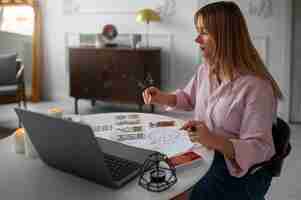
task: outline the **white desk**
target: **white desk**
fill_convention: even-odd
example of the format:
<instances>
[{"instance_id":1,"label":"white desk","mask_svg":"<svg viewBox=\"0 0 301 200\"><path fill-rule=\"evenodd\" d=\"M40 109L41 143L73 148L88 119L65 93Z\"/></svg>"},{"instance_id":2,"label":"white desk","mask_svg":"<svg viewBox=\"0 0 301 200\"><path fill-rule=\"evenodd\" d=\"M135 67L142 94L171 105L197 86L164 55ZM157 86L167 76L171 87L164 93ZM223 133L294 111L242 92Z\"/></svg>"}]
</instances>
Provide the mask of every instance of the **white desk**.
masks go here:
<instances>
[{"instance_id":1,"label":"white desk","mask_svg":"<svg viewBox=\"0 0 301 200\"><path fill-rule=\"evenodd\" d=\"M206 161L200 163L200 165L189 168L183 171L177 172L178 182L168 190L163 192L157 193L150 192L137 185L137 178L120 189L116 190L108 188L102 186L78 177L68 174L47 166L39 159L35 159L27 158L23 155L14 153L12 149L11 137L0 140L0 193L1 199L10 200L19 200L23 199L38 200L62 200L60 199L81 200L83 199L88 200L132 200L137 199L150 200L161 199L159 200L169 199L185 191L191 187L206 173L212 162L214 152L203 149L206 155ZM124 113L102 114L82 116L82 119L97 122L106 122L115 115ZM139 113L142 120L145 121L172 120L176 120L171 118L154 114L143 114ZM181 121L176 122L181 124Z\"/></svg>"}]
</instances>

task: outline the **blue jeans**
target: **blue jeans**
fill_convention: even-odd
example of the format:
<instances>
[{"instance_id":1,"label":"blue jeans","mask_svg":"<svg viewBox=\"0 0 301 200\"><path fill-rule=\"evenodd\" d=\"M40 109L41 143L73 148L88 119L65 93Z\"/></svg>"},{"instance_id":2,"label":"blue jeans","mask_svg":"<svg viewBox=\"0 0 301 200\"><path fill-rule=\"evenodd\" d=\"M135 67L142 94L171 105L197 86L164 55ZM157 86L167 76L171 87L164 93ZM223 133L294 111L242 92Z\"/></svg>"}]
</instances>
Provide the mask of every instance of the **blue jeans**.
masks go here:
<instances>
[{"instance_id":1,"label":"blue jeans","mask_svg":"<svg viewBox=\"0 0 301 200\"><path fill-rule=\"evenodd\" d=\"M253 174L249 174L239 178L231 176L228 171L223 155L217 152L215 152L214 160L210 168L203 178L193 187L191 195L189 200L264 200L264 197L270 186L272 178L272 175L265 169L261 169L257 171Z\"/></svg>"}]
</instances>

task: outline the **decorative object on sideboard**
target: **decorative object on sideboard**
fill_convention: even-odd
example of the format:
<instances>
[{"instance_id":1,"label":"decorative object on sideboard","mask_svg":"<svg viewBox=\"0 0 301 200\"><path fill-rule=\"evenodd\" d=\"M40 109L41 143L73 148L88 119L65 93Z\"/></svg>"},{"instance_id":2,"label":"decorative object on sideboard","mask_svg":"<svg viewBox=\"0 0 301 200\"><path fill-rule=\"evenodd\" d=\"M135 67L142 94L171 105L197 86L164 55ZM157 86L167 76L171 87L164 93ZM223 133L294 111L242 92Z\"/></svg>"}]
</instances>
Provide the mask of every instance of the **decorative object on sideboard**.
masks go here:
<instances>
[{"instance_id":1,"label":"decorative object on sideboard","mask_svg":"<svg viewBox=\"0 0 301 200\"><path fill-rule=\"evenodd\" d=\"M146 46L149 47L149 26L150 22L157 22L161 20L160 16L158 12L154 10L146 8L138 11L136 17L136 21L140 23L146 23Z\"/></svg>"},{"instance_id":2,"label":"decorative object on sideboard","mask_svg":"<svg viewBox=\"0 0 301 200\"><path fill-rule=\"evenodd\" d=\"M96 35L92 33L80 33L79 36L79 40L80 46L95 46L96 42Z\"/></svg>"},{"instance_id":3,"label":"decorative object on sideboard","mask_svg":"<svg viewBox=\"0 0 301 200\"><path fill-rule=\"evenodd\" d=\"M97 47L101 48L105 46L105 41L104 37L101 33L97 33L99 34L96 34L96 45L95 43L96 47Z\"/></svg>"},{"instance_id":4,"label":"decorative object on sideboard","mask_svg":"<svg viewBox=\"0 0 301 200\"><path fill-rule=\"evenodd\" d=\"M272 1L270 0L249 0L249 2L248 11L250 15L257 16L265 18L272 16Z\"/></svg>"},{"instance_id":5,"label":"decorative object on sideboard","mask_svg":"<svg viewBox=\"0 0 301 200\"><path fill-rule=\"evenodd\" d=\"M176 183L177 181L176 171L174 165L170 161L167 156L157 152L155 153L150 155L145 161L140 171L140 175L139 179L138 184L149 191L156 192L160 192L164 191L168 189Z\"/></svg>"},{"instance_id":6,"label":"decorative object on sideboard","mask_svg":"<svg viewBox=\"0 0 301 200\"><path fill-rule=\"evenodd\" d=\"M112 24L108 24L103 27L102 34L104 38L106 41L105 46L108 47L116 47L117 45L118 44L111 42L117 37L118 33L117 28Z\"/></svg>"},{"instance_id":7,"label":"decorative object on sideboard","mask_svg":"<svg viewBox=\"0 0 301 200\"><path fill-rule=\"evenodd\" d=\"M140 44L142 40L142 35L140 34L132 34L131 37L131 47L134 48L139 48L140 46Z\"/></svg>"}]
</instances>

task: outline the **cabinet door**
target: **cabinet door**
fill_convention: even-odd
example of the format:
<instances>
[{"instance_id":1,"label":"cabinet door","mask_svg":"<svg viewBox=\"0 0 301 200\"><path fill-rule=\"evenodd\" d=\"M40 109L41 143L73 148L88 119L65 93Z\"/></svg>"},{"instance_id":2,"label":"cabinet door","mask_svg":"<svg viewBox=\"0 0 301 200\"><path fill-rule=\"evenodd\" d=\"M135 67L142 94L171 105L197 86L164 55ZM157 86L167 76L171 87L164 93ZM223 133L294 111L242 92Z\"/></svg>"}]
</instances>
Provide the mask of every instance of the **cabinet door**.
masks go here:
<instances>
[{"instance_id":1,"label":"cabinet door","mask_svg":"<svg viewBox=\"0 0 301 200\"><path fill-rule=\"evenodd\" d=\"M142 103L142 92L145 86L149 86L149 82L147 80L150 74L155 86L160 87L160 50L148 50L138 50L119 48L70 48L69 54L70 70L70 95L77 98L92 98L107 101L113 101L131 103Z\"/></svg>"},{"instance_id":2,"label":"cabinet door","mask_svg":"<svg viewBox=\"0 0 301 200\"><path fill-rule=\"evenodd\" d=\"M140 85L143 83L144 73L144 62L141 55L138 51L128 50L130 51L118 51L113 60L114 66L114 72L109 79L113 80L112 91L114 91L114 95L113 93L111 97L119 101L134 102L140 102L142 89Z\"/></svg>"},{"instance_id":3,"label":"cabinet door","mask_svg":"<svg viewBox=\"0 0 301 200\"><path fill-rule=\"evenodd\" d=\"M96 51L92 49L70 49L69 54L70 58L69 63L70 61L70 95L74 97L81 98L90 98L95 97L96 81L95 83L96 77L95 78L96 70L96 61L95 59L96 55Z\"/></svg>"},{"instance_id":4,"label":"cabinet door","mask_svg":"<svg viewBox=\"0 0 301 200\"><path fill-rule=\"evenodd\" d=\"M155 49L157 50L147 51L143 52L143 56L142 57L144 61L145 75L144 79L146 83L147 84L151 84L159 88L161 87L161 53L160 49ZM148 81L151 77L152 81Z\"/></svg>"},{"instance_id":5,"label":"cabinet door","mask_svg":"<svg viewBox=\"0 0 301 200\"><path fill-rule=\"evenodd\" d=\"M112 87L113 83L111 78L114 73L114 66L112 62L113 57L114 55L112 51L108 50L99 49L98 51L97 49L96 62L96 71L95 76L97 84L96 92L96 96L101 99L108 98L110 98L112 94Z\"/></svg>"}]
</instances>

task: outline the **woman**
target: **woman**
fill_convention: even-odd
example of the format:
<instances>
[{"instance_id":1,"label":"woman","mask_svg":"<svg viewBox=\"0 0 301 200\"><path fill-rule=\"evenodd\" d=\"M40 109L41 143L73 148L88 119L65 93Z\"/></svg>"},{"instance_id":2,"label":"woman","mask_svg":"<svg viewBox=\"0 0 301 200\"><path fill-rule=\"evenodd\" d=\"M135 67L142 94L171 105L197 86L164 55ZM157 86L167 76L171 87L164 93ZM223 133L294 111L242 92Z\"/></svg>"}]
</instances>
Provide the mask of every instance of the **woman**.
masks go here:
<instances>
[{"instance_id":1,"label":"woman","mask_svg":"<svg viewBox=\"0 0 301 200\"><path fill-rule=\"evenodd\" d=\"M276 118L277 100L282 98L282 94L276 82L266 68L258 53L252 44L245 20L239 8L234 2L222 2L210 3L197 11L195 15L195 25L199 34L196 39L202 52L205 62L197 71L185 88L179 89L174 93L165 93L154 87L147 88L143 93L143 97L146 104L158 104L180 109L189 110L194 109L194 119L184 124L183 129L187 130L192 141L197 142L215 150L215 155L213 163L206 175L194 186L190 199L215 200L229 199L234 200L250 199L263 200L271 182L272 177L268 170L262 169L253 174L247 174L248 169L255 164L268 160L274 155L275 151L272 135L272 122Z\"/></svg>"}]
</instances>

